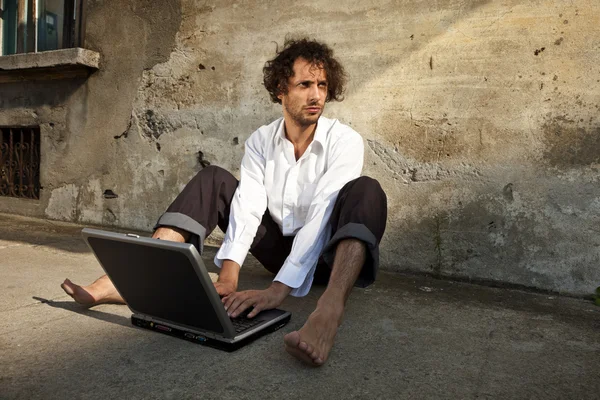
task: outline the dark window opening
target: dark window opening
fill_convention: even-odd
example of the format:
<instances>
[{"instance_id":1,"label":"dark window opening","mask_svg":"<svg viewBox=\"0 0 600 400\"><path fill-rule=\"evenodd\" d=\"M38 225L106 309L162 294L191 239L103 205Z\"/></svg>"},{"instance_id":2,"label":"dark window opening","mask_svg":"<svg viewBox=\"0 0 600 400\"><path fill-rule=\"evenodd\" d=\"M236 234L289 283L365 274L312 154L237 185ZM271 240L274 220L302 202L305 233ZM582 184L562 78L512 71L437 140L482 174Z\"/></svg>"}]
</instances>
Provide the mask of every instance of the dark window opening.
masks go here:
<instances>
[{"instance_id":1,"label":"dark window opening","mask_svg":"<svg viewBox=\"0 0 600 400\"><path fill-rule=\"evenodd\" d=\"M84 21L84 12L85 0L0 0L0 43L1 51L0 55L8 55L20 53L45 51L76 47L81 47L83 43Z\"/></svg>"},{"instance_id":2,"label":"dark window opening","mask_svg":"<svg viewBox=\"0 0 600 400\"><path fill-rule=\"evenodd\" d=\"M39 127L0 127L0 196L34 199L39 199L40 189L40 131Z\"/></svg>"}]
</instances>

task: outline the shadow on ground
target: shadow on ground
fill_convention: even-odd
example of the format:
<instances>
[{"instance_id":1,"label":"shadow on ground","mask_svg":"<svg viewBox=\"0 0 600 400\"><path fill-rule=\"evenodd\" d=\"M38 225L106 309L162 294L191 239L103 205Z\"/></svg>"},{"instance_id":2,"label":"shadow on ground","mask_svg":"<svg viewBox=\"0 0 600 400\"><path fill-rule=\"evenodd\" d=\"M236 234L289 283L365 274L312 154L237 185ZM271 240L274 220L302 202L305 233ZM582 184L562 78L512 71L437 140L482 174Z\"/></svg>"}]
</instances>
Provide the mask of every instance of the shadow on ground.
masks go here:
<instances>
[{"instance_id":1,"label":"shadow on ground","mask_svg":"<svg viewBox=\"0 0 600 400\"><path fill-rule=\"evenodd\" d=\"M35 296L33 296L32 299L48 306L76 313L88 317L94 318L101 321L115 324L126 327L133 328L130 319L122 316L100 311L80 305L71 300L65 301L54 301Z\"/></svg>"}]
</instances>

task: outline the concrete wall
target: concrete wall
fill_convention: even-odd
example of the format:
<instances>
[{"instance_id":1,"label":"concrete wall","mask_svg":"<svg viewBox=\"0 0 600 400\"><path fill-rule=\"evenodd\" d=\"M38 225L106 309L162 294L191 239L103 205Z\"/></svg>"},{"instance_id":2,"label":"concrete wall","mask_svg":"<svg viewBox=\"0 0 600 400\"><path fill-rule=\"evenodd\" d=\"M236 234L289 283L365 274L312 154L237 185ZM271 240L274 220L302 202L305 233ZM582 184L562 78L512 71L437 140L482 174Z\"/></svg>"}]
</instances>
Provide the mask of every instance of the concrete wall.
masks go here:
<instances>
[{"instance_id":1,"label":"concrete wall","mask_svg":"<svg viewBox=\"0 0 600 400\"><path fill-rule=\"evenodd\" d=\"M279 106L270 103L262 84L262 66L287 34L311 36L329 42L351 75L346 101L328 106L325 114L351 125L366 138L365 173L380 180L389 197L388 229L382 244L382 267L505 282L576 294L589 294L600 282L600 173L600 5L596 0L478 1L371 1L341 0L331 4L315 1L132 1L126 6L115 0L89 3L86 47L102 53L102 69L87 80L1 85L0 90L0 125L41 124L43 140L42 180L44 188L40 202L0 198L0 210L57 219L147 230L183 186L207 161L237 173L245 139L258 127L281 115ZM119 198L105 199L102 193L110 188Z\"/></svg>"}]
</instances>

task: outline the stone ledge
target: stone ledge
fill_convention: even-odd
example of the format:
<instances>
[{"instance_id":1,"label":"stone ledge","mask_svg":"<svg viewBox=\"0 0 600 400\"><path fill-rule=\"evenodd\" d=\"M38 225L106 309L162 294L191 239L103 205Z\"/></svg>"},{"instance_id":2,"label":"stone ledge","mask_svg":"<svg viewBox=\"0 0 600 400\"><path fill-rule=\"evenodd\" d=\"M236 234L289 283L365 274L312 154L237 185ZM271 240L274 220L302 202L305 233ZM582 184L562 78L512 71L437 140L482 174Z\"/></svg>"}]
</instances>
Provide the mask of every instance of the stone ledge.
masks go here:
<instances>
[{"instance_id":1,"label":"stone ledge","mask_svg":"<svg viewBox=\"0 0 600 400\"><path fill-rule=\"evenodd\" d=\"M58 50L34 53L28 53L5 56L0 56L0 83L33 80L60 79L72 77L76 77L87 76L99 69L100 54L94 51L81 48L71 48Z\"/></svg>"}]
</instances>

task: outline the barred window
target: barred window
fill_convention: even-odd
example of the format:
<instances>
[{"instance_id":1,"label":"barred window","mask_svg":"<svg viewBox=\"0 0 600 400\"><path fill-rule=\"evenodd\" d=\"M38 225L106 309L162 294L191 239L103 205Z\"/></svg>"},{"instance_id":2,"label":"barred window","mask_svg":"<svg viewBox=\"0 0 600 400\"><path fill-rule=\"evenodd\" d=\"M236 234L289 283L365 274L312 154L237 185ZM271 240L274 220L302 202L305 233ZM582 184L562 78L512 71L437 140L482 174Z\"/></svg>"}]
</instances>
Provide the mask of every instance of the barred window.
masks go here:
<instances>
[{"instance_id":1,"label":"barred window","mask_svg":"<svg viewBox=\"0 0 600 400\"><path fill-rule=\"evenodd\" d=\"M35 127L0 127L0 196L39 199L40 189L40 129L38 125Z\"/></svg>"}]
</instances>

